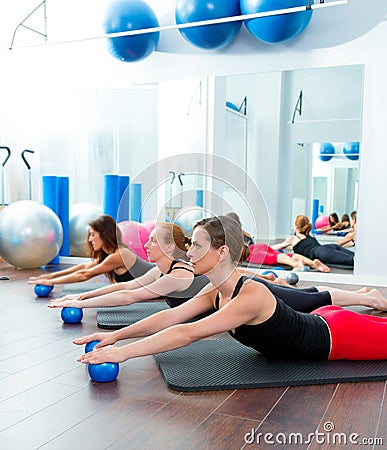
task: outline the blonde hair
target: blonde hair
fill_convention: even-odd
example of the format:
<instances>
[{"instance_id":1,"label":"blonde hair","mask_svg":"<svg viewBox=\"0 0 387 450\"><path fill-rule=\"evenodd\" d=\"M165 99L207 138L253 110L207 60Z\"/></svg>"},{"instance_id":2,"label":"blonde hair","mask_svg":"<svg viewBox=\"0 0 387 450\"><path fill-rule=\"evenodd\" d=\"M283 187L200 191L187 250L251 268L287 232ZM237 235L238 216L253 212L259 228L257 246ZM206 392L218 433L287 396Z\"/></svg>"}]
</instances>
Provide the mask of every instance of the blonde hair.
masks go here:
<instances>
[{"instance_id":1,"label":"blonde hair","mask_svg":"<svg viewBox=\"0 0 387 450\"><path fill-rule=\"evenodd\" d=\"M309 235L311 230L312 230L312 225L307 216L303 215L297 215L295 219L295 225L298 230L301 234L308 235Z\"/></svg>"}]
</instances>

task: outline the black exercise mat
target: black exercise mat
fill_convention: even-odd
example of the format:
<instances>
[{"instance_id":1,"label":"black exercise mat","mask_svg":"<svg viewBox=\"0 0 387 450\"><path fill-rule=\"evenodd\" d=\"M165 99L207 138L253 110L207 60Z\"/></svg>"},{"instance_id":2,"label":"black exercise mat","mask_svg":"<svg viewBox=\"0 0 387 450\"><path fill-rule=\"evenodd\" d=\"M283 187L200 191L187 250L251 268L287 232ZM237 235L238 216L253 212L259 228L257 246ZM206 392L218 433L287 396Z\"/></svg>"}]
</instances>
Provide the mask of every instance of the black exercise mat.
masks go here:
<instances>
[{"instance_id":1,"label":"black exercise mat","mask_svg":"<svg viewBox=\"0 0 387 450\"><path fill-rule=\"evenodd\" d=\"M204 340L196 342L186 347L160 354L154 355L162 375L168 387L175 390L191 392L198 391L240 389L300 385L325 384L343 382L355 382L381 380L387 379L387 361L276 361L265 359L262 355L230 338L226 339Z\"/></svg>"},{"instance_id":2,"label":"black exercise mat","mask_svg":"<svg viewBox=\"0 0 387 450\"><path fill-rule=\"evenodd\" d=\"M96 316L97 326L101 328L114 329L119 329L139 321L155 313L169 308L165 302L142 302L140 303L135 303L131 305L119 307L102 308L98 308Z\"/></svg>"}]
</instances>

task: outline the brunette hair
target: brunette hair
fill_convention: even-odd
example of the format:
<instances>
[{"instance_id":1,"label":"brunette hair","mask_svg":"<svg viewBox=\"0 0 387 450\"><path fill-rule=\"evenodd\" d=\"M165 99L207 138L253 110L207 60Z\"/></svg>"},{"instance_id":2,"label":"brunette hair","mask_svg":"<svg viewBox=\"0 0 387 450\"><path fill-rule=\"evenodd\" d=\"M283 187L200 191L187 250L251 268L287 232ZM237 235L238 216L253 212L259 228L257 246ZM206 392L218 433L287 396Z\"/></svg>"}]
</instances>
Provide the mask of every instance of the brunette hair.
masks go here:
<instances>
[{"instance_id":1,"label":"brunette hair","mask_svg":"<svg viewBox=\"0 0 387 450\"><path fill-rule=\"evenodd\" d=\"M328 218L329 222L330 227L331 226L335 225L339 223L339 218L337 214L337 213L333 212L335 213L331 213Z\"/></svg>"},{"instance_id":2,"label":"brunette hair","mask_svg":"<svg viewBox=\"0 0 387 450\"><path fill-rule=\"evenodd\" d=\"M199 221L194 225L194 229L199 226L204 228L207 232L209 236L211 246L216 249L224 245L228 247L230 252L230 256L233 263L241 262L247 259L250 254L250 250L248 246L244 241L243 236L243 232L239 220L236 220L228 214L223 216L216 216L208 218L205 218Z\"/></svg>"},{"instance_id":3,"label":"brunette hair","mask_svg":"<svg viewBox=\"0 0 387 450\"><path fill-rule=\"evenodd\" d=\"M172 243L177 247L172 256L177 259L187 259L186 253L191 245L191 239L185 236L185 234L182 228L176 224L171 222L161 222L156 224L156 229L162 229L168 231L163 238L166 244L170 244Z\"/></svg>"},{"instance_id":4,"label":"brunette hair","mask_svg":"<svg viewBox=\"0 0 387 450\"><path fill-rule=\"evenodd\" d=\"M295 219L295 225L298 230L301 234L308 235L309 235L311 230L312 230L312 225L307 216L303 215L297 215Z\"/></svg>"},{"instance_id":5,"label":"brunette hair","mask_svg":"<svg viewBox=\"0 0 387 450\"><path fill-rule=\"evenodd\" d=\"M100 263L110 254L115 252L120 247L127 247L122 241L122 236L121 231L116 222L110 215L102 215L88 222L89 228L87 235L87 252L90 257ZM90 243L89 240L91 229L99 233L104 248L99 250L95 250ZM106 273L106 275L110 281L113 281L113 276L112 272Z\"/></svg>"}]
</instances>

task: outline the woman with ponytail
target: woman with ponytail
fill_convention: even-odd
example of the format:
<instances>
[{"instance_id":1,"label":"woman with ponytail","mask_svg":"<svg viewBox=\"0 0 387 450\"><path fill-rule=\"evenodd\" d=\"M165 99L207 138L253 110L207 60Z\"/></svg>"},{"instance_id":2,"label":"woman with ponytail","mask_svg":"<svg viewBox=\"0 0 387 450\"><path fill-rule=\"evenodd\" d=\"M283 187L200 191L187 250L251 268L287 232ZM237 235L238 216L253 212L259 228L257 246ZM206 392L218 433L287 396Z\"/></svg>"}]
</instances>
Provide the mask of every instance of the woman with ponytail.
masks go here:
<instances>
[{"instance_id":1,"label":"woman with ponytail","mask_svg":"<svg viewBox=\"0 0 387 450\"><path fill-rule=\"evenodd\" d=\"M272 245L272 248L276 250L285 249L293 250L293 252L304 256L312 260L317 259L326 264L335 264L353 267L354 263L354 253L351 251L336 244L320 244L315 237L310 236L312 225L307 216L303 215L298 215L295 220L295 235L291 236L281 243Z\"/></svg>"},{"instance_id":2,"label":"woman with ponytail","mask_svg":"<svg viewBox=\"0 0 387 450\"><path fill-rule=\"evenodd\" d=\"M209 281L205 275L195 276L192 268L186 259L186 253L190 245L190 240L185 236L183 231L178 225L168 222L157 223L155 230L151 232L145 246L149 261L156 265L144 275L130 281L118 283L76 295L68 295L59 299L52 300L48 306L52 308L65 307L91 308L129 305L133 303L164 297L167 304L171 307L177 306L191 298L201 290Z\"/></svg>"}]
</instances>

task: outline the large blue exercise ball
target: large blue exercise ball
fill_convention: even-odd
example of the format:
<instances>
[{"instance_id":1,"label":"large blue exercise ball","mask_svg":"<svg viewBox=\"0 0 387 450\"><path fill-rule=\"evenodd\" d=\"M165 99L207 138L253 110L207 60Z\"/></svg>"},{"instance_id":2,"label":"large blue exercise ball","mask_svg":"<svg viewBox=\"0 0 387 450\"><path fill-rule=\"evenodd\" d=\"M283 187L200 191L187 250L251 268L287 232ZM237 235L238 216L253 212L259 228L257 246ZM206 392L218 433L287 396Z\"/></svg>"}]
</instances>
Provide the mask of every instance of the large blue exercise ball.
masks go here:
<instances>
[{"instance_id":1,"label":"large blue exercise ball","mask_svg":"<svg viewBox=\"0 0 387 450\"><path fill-rule=\"evenodd\" d=\"M106 34L158 27L159 27L159 22L157 17L152 8L145 2L141 0L117 0L112 3L107 13L104 26ZM108 42L109 50L114 57L122 61L129 62L135 62L143 60L147 57L156 49L159 39L160 32L149 32L149 33L113 38L108 38Z\"/></svg>"},{"instance_id":2,"label":"large blue exercise ball","mask_svg":"<svg viewBox=\"0 0 387 450\"><path fill-rule=\"evenodd\" d=\"M176 24L183 24L193 22L236 16L241 15L239 0L176 0L175 16ZM207 50L214 50L224 48L232 42L238 33L242 25L242 21L229 22L211 25L205 25L179 29L180 34L191 44L199 48Z\"/></svg>"},{"instance_id":3,"label":"large blue exercise ball","mask_svg":"<svg viewBox=\"0 0 387 450\"><path fill-rule=\"evenodd\" d=\"M48 207L35 201L29 200L23 200L12 203L4 208L0 212L0 256L10 264L18 268L28 269L37 268L50 262L58 253L62 244L63 238L63 230L62 225L57 215Z\"/></svg>"},{"instance_id":4,"label":"large blue exercise ball","mask_svg":"<svg viewBox=\"0 0 387 450\"><path fill-rule=\"evenodd\" d=\"M320 155L319 156L320 160L325 162L330 161L333 157L335 153L335 147L330 143L321 143L319 146L319 151Z\"/></svg>"},{"instance_id":5,"label":"large blue exercise ball","mask_svg":"<svg viewBox=\"0 0 387 450\"><path fill-rule=\"evenodd\" d=\"M261 41L268 44L278 44L285 43L295 38L304 31L311 19L312 15L312 10L299 12L282 14L278 15L245 20L245 24L250 33L256 38ZM306 6L309 0L240 0L240 6L242 14L250 14L284 9L293 7Z\"/></svg>"},{"instance_id":6,"label":"large blue exercise ball","mask_svg":"<svg viewBox=\"0 0 387 450\"><path fill-rule=\"evenodd\" d=\"M343 146L343 154L349 159L355 161L359 159L359 154L360 146L359 142L345 142Z\"/></svg>"}]
</instances>

